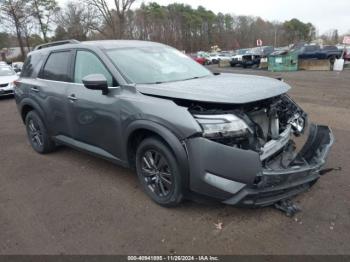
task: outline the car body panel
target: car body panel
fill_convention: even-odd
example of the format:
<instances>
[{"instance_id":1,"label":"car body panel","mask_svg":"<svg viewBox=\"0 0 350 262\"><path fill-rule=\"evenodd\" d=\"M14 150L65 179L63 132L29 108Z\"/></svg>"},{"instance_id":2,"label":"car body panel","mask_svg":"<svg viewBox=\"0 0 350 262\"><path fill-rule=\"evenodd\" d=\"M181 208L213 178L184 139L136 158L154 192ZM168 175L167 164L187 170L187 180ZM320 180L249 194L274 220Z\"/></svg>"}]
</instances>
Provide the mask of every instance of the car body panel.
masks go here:
<instances>
[{"instance_id":1,"label":"car body panel","mask_svg":"<svg viewBox=\"0 0 350 262\"><path fill-rule=\"evenodd\" d=\"M233 205L240 204L255 206L261 206L268 205L286 197L290 197L301 192L309 188L309 184L320 177L320 171L324 165L330 149L334 141L334 138L331 130L325 126L312 125L309 137L307 141L296 159L303 159L307 162L301 165L295 161L287 168L276 170L266 169L262 167L259 154L256 152L234 148L216 143L204 138L197 138L189 139L186 143L189 156L191 175L190 181L191 189L197 192L205 192L209 195L221 199L224 203ZM240 190L236 195L213 186L207 183L206 176L208 173L235 182L239 182ZM262 198L257 195L271 193L271 198ZM298 188L302 191L295 190Z\"/></svg>"},{"instance_id":2,"label":"car body panel","mask_svg":"<svg viewBox=\"0 0 350 262\"><path fill-rule=\"evenodd\" d=\"M261 163L258 153L248 150L242 150L217 143L202 137L187 139L186 143L190 165L191 176L190 179L190 186L193 191L197 193L202 193L221 199L225 199L231 197L231 194L229 194L212 186L205 181L205 176L207 173L216 175L220 177L245 184L252 184L257 176L262 173Z\"/></svg>"},{"instance_id":3,"label":"car body panel","mask_svg":"<svg viewBox=\"0 0 350 262\"><path fill-rule=\"evenodd\" d=\"M216 76L212 76L196 79L174 82L158 84L137 85L136 87L141 93L165 97L184 99L206 102L239 104L248 103L273 97L285 93L290 89L289 85L281 81L274 79L265 77L236 74L221 74Z\"/></svg>"}]
</instances>

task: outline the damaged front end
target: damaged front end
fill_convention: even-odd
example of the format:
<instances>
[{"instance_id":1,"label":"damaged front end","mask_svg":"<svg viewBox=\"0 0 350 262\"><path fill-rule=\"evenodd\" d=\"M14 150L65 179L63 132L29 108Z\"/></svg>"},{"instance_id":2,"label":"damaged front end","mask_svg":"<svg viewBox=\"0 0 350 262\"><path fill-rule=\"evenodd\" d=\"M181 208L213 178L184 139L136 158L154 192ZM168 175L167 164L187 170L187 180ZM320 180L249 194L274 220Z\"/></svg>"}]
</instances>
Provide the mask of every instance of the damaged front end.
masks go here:
<instances>
[{"instance_id":1,"label":"damaged front end","mask_svg":"<svg viewBox=\"0 0 350 262\"><path fill-rule=\"evenodd\" d=\"M330 127L309 124L306 113L288 96L284 94L270 99L243 105L221 105L195 104L185 105L203 129L203 133L199 136L195 136L185 141L190 161L190 188L195 192L217 198L228 204L234 205L265 206L271 205L281 200L290 198L310 188L318 180L322 168L334 139Z\"/></svg>"}]
</instances>

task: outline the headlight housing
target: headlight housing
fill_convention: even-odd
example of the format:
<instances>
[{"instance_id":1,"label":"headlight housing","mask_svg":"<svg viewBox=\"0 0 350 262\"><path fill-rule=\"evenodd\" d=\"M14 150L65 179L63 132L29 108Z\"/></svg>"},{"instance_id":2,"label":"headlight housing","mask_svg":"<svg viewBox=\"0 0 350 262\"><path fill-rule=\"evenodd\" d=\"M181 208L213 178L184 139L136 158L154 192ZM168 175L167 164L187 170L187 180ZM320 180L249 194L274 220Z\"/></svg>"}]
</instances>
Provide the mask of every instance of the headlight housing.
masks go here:
<instances>
[{"instance_id":1,"label":"headlight housing","mask_svg":"<svg viewBox=\"0 0 350 262\"><path fill-rule=\"evenodd\" d=\"M306 126L306 119L298 113L297 112L289 121L296 135L299 135L303 133Z\"/></svg>"},{"instance_id":2,"label":"headlight housing","mask_svg":"<svg viewBox=\"0 0 350 262\"><path fill-rule=\"evenodd\" d=\"M220 115L196 115L194 116L197 121L201 126L203 130L203 136L210 138L227 137L235 137L242 136L248 133L249 129L248 125L240 118L232 114L224 114Z\"/></svg>"}]
</instances>

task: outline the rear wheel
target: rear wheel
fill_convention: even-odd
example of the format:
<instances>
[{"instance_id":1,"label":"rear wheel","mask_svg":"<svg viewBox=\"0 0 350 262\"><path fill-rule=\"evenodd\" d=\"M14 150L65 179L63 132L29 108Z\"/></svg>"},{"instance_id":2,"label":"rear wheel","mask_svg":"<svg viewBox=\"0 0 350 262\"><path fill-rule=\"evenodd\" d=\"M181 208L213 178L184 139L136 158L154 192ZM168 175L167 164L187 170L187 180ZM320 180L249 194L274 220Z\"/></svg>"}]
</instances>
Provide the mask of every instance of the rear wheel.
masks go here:
<instances>
[{"instance_id":1,"label":"rear wheel","mask_svg":"<svg viewBox=\"0 0 350 262\"><path fill-rule=\"evenodd\" d=\"M177 162L171 150L159 139L151 137L152 138L147 138L140 143L136 153L136 169L139 180L144 190L150 197L155 202L163 206L174 206L178 204L182 201L183 197L181 180L181 176Z\"/></svg>"},{"instance_id":2,"label":"rear wheel","mask_svg":"<svg viewBox=\"0 0 350 262\"><path fill-rule=\"evenodd\" d=\"M25 119L26 128L29 141L33 149L37 152L41 154L49 153L55 149L55 144L51 139L48 134L47 130L43 122L38 114L34 111L30 111L27 115Z\"/></svg>"}]
</instances>

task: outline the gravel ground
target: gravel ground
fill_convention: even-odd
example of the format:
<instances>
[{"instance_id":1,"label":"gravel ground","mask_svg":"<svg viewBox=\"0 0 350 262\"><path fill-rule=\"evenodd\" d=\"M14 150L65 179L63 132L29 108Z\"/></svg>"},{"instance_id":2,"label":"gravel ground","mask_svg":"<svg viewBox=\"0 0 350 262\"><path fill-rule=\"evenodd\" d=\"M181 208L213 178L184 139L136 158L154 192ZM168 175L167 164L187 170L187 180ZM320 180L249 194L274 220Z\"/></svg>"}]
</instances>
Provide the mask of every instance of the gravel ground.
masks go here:
<instances>
[{"instance_id":1,"label":"gravel ground","mask_svg":"<svg viewBox=\"0 0 350 262\"><path fill-rule=\"evenodd\" d=\"M272 73L256 70L222 69L212 66L211 70L282 77L295 88L290 91L291 96L307 111L314 122L330 125L336 137L336 141L328 161L327 167L341 167L341 171L334 171L326 175L308 192L298 196L296 200L302 208L302 212L291 218L272 208L254 209L242 209L219 204L215 205L186 202L178 208L168 209L158 206L149 200L139 187L134 173L103 160L66 148L61 148L57 152L47 155L36 154L30 147L13 99L0 99L0 254L209 254L350 254L350 179L349 175L350 129L350 70L342 73L330 72L310 72ZM222 229L215 228L217 223L222 223Z\"/></svg>"}]
</instances>

